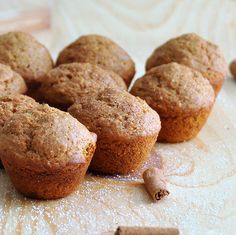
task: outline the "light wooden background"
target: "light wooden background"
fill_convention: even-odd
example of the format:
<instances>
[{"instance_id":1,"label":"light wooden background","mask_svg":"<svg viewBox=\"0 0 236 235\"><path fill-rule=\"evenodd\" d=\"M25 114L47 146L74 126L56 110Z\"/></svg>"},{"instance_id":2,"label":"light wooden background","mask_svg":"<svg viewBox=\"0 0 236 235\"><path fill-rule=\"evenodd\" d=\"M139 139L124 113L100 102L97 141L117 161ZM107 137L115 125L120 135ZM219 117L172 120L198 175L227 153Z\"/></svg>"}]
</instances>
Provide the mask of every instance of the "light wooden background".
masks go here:
<instances>
[{"instance_id":1,"label":"light wooden background","mask_svg":"<svg viewBox=\"0 0 236 235\"><path fill-rule=\"evenodd\" d=\"M162 164L169 182L170 197L157 204L152 203L144 188L140 176L132 176L125 178L104 178L88 175L85 181L74 194L64 199L55 201L37 201L26 199L15 192L4 171L0 171L0 234L112 234L118 225L161 226L179 227L181 234L206 235L236 234L236 165L236 82L229 76L218 98L215 106L207 124L197 138L189 142L178 144L157 144L148 163L144 165L142 170L151 164L160 164L158 156L162 154ZM27 31L34 35L49 48L54 58L64 46L82 34L96 33L108 36L116 41L129 52L136 62L137 70L137 77L144 73L144 62L154 48L164 42L171 37L188 32L195 32L221 46L228 62L236 56L236 0L121 0L117 1L103 0L79 0L75 1L57 0L50 2L43 0L38 1L22 0L0 0L0 33L15 29Z\"/></svg>"}]
</instances>

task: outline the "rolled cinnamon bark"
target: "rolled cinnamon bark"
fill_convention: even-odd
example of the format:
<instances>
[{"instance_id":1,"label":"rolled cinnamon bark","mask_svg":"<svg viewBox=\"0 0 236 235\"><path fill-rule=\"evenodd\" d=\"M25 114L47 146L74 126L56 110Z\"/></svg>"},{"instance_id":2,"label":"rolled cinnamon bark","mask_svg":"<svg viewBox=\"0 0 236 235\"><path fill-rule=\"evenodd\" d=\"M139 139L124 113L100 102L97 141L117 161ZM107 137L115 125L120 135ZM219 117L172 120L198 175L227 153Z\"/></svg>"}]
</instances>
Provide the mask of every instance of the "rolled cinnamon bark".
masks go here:
<instances>
[{"instance_id":1,"label":"rolled cinnamon bark","mask_svg":"<svg viewBox=\"0 0 236 235\"><path fill-rule=\"evenodd\" d=\"M144 170L143 176L144 182L147 190L150 194L154 201L158 201L162 199L164 197L168 195L169 195L169 191L166 188L166 180L162 170L157 168L150 168L145 171Z\"/></svg>"},{"instance_id":2,"label":"rolled cinnamon bark","mask_svg":"<svg viewBox=\"0 0 236 235\"><path fill-rule=\"evenodd\" d=\"M175 228L167 228L149 227L125 227L119 226L116 231L114 235L179 235L179 230Z\"/></svg>"}]
</instances>

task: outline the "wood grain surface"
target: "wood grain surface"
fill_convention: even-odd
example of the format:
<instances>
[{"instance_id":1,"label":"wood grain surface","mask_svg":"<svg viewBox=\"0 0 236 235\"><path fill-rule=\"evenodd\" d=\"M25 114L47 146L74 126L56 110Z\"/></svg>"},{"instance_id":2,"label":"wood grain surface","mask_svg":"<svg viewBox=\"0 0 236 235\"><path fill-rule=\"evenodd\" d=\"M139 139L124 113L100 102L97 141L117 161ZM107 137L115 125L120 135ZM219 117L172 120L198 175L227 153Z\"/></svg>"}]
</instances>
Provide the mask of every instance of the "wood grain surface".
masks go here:
<instances>
[{"instance_id":1,"label":"wood grain surface","mask_svg":"<svg viewBox=\"0 0 236 235\"><path fill-rule=\"evenodd\" d=\"M37 201L24 198L15 191L4 171L0 170L0 234L113 234L117 226L145 226L178 227L182 235L192 234L197 235L207 234L211 235L236 234L236 104L236 83L229 75L219 96L207 123L197 138L191 141L179 144L161 144L157 143L151 154L150 158L138 172L126 177L105 177L88 174L84 182L75 193L64 199L52 201ZM9 0L0 2L0 32L18 29L30 32L49 48L55 58L58 52L67 44L82 34L95 33L105 35L115 40L132 55L135 61L137 69L136 78L144 73L144 62L154 48L164 42L171 37L188 32L195 32L221 46L228 62L236 56L236 0L200 0L196 1L184 0L121 0L117 1L103 0L73 1L59 0L49 3L45 1L38 2L27 0L19 1ZM150 165L163 168L168 181L169 197L158 203L153 203L146 191L140 173Z\"/></svg>"}]
</instances>

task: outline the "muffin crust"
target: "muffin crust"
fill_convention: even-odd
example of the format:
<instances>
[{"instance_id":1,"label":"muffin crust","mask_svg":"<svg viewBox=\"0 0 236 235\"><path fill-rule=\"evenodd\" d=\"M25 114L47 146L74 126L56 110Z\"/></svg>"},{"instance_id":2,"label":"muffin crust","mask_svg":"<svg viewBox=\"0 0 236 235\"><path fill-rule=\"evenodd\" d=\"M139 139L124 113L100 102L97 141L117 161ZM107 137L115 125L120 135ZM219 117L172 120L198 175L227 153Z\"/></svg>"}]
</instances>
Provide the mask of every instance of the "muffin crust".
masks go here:
<instances>
[{"instance_id":1,"label":"muffin crust","mask_svg":"<svg viewBox=\"0 0 236 235\"><path fill-rule=\"evenodd\" d=\"M5 122L10 118L11 118L13 114L20 112L22 112L28 109L30 109L38 105L39 105L35 100L27 96L23 95L7 95L9 96L4 96L0 97L0 128L4 126Z\"/></svg>"},{"instance_id":2,"label":"muffin crust","mask_svg":"<svg viewBox=\"0 0 236 235\"><path fill-rule=\"evenodd\" d=\"M27 87L24 80L20 75L13 71L10 67L3 64L0 64L0 96L3 96L13 94L22 94L26 93L27 89Z\"/></svg>"},{"instance_id":3,"label":"muffin crust","mask_svg":"<svg viewBox=\"0 0 236 235\"><path fill-rule=\"evenodd\" d=\"M107 87L127 90L126 86L122 79L116 74L111 71L105 70L95 65L87 63L72 63L70 64L64 64L57 67L52 70L48 73L45 81L39 90L39 93L43 100L54 106L61 108L67 108L75 102L82 95L86 93L94 92L98 92L102 90Z\"/></svg>"},{"instance_id":4,"label":"muffin crust","mask_svg":"<svg viewBox=\"0 0 236 235\"><path fill-rule=\"evenodd\" d=\"M135 73L135 67L134 63L129 55L118 45L110 39L106 37L97 35L86 35L82 36L62 50L58 57L56 65L67 63L76 62L84 62L94 64L100 66L104 69L113 71L122 77L127 85L129 85Z\"/></svg>"},{"instance_id":5,"label":"muffin crust","mask_svg":"<svg viewBox=\"0 0 236 235\"><path fill-rule=\"evenodd\" d=\"M178 37L170 40L161 46L155 49L151 56L148 59L146 63L146 71L156 66L172 62L176 62L187 66L201 72L204 77L208 79L213 88L217 95L221 88L226 77L227 71L227 65L223 55L221 51L218 46L210 42L205 40L196 34L191 33L189 34L185 34Z\"/></svg>"}]
</instances>

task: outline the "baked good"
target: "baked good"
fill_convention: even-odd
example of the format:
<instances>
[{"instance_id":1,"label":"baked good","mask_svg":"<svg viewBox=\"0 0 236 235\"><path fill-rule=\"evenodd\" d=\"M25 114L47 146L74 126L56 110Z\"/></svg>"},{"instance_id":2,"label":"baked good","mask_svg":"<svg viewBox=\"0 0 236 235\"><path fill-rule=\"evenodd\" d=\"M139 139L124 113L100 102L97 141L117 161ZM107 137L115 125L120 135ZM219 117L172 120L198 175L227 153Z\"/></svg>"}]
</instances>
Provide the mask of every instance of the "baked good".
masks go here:
<instances>
[{"instance_id":1,"label":"baked good","mask_svg":"<svg viewBox=\"0 0 236 235\"><path fill-rule=\"evenodd\" d=\"M135 72L135 66L133 61L126 51L110 39L106 37L98 35L85 35L87 36L82 36L62 50L59 55L56 63L57 65L66 63L77 62L84 62L98 65L107 70L110 70L116 73L122 77L127 85L128 86L134 76Z\"/></svg>"},{"instance_id":2,"label":"baked good","mask_svg":"<svg viewBox=\"0 0 236 235\"><path fill-rule=\"evenodd\" d=\"M0 63L6 64L10 66L14 70L21 75L29 86L35 86L39 83L43 81L46 73L52 68L53 64L52 59L50 55L48 50L32 36L26 33L22 32L11 32L4 34L0 35Z\"/></svg>"},{"instance_id":3,"label":"baked good","mask_svg":"<svg viewBox=\"0 0 236 235\"><path fill-rule=\"evenodd\" d=\"M230 65L230 71L234 78L235 80L236 78L236 60L233 60Z\"/></svg>"},{"instance_id":4,"label":"baked good","mask_svg":"<svg viewBox=\"0 0 236 235\"><path fill-rule=\"evenodd\" d=\"M143 99L160 115L162 128L158 137L158 141L169 142L179 142L191 139L197 135L205 123L208 117L215 100L214 92L208 80L203 77L199 72L183 65L175 63L169 63L154 68L150 70L142 77L136 81L131 91L132 94Z\"/></svg>"},{"instance_id":5,"label":"baked good","mask_svg":"<svg viewBox=\"0 0 236 235\"><path fill-rule=\"evenodd\" d=\"M28 109L31 109L36 106L39 105L35 100L27 96L18 94L19 95L13 95L1 96L0 99L0 129L3 127L5 122L14 114L20 112L22 112Z\"/></svg>"},{"instance_id":6,"label":"baked good","mask_svg":"<svg viewBox=\"0 0 236 235\"><path fill-rule=\"evenodd\" d=\"M17 73L12 70L9 66L2 64L0 64L0 96L3 96L11 94L22 94L26 93L27 89L27 87L23 78Z\"/></svg>"},{"instance_id":7,"label":"baked good","mask_svg":"<svg viewBox=\"0 0 236 235\"><path fill-rule=\"evenodd\" d=\"M23 95L7 95L9 96L4 96L0 97L0 131L6 121L11 118L13 114L24 111L28 109L30 109L36 106L38 103L36 102L31 98L27 96ZM0 168L2 168L1 158L1 154L0 157Z\"/></svg>"},{"instance_id":8,"label":"baked good","mask_svg":"<svg viewBox=\"0 0 236 235\"><path fill-rule=\"evenodd\" d=\"M176 62L187 66L201 72L204 77L207 78L213 87L215 94L218 94L221 88L226 77L227 71L227 65L223 55L218 46L210 42L205 40L196 34L192 33L188 34L185 34L178 37L170 40L161 46L154 50L152 54L148 59L146 63L146 71L154 67L162 64L166 64L172 62Z\"/></svg>"},{"instance_id":9,"label":"baked good","mask_svg":"<svg viewBox=\"0 0 236 235\"><path fill-rule=\"evenodd\" d=\"M52 70L47 74L46 79L39 90L40 95L44 101L48 103L53 106L57 107L61 109L66 109L76 101L79 97L85 93L89 93L93 91L99 91L107 87L110 87L120 89L127 89L125 84L121 78L116 74L111 71L105 70L95 65L90 64L86 63L73 63L69 64L64 64L57 67Z\"/></svg>"},{"instance_id":10,"label":"baked good","mask_svg":"<svg viewBox=\"0 0 236 235\"><path fill-rule=\"evenodd\" d=\"M90 169L98 172L109 174L127 174L136 169L147 159L149 153L156 141L160 128L160 122L158 114L147 105L146 102L129 94L128 92L115 89L105 89L104 91L86 96L81 97L77 102L68 109L69 113L76 118L82 123L91 131L96 133L98 137L97 146L95 153L90 166Z\"/></svg>"},{"instance_id":11,"label":"baked good","mask_svg":"<svg viewBox=\"0 0 236 235\"><path fill-rule=\"evenodd\" d=\"M13 115L10 119L6 121L0 133L0 152L3 164L7 173L16 189L28 197L42 199L54 199L63 197L71 193L79 184L83 179L95 149L96 135L87 131L89 130L69 114L56 109L52 108L47 105L39 105L32 109Z\"/></svg>"}]
</instances>

